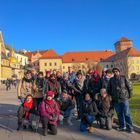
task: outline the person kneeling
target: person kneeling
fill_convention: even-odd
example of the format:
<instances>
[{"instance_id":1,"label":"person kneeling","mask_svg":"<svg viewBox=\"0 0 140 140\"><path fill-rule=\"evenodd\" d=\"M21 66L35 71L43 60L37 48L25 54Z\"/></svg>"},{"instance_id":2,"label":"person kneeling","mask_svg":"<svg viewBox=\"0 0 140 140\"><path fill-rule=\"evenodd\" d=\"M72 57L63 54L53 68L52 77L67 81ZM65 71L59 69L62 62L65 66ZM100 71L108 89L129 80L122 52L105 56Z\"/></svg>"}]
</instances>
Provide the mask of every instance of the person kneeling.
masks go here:
<instances>
[{"instance_id":1,"label":"person kneeling","mask_svg":"<svg viewBox=\"0 0 140 140\"><path fill-rule=\"evenodd\" d=\"M83 132L87 130L91 133L93 133L95 129L93 127L93 121L95 120L95 116L98 112L98 110L95 102L93 101L92 100L90 96L90 94L86 93L83 101L81 107L81 119L80 130Z\"/></svg>"},{"instance_id":2,"label":"person kneeling","mask_svg":"<svg viewBox=\"0 0 140 140\"><path fill-rule=\"evenodd\" d=\"M60 103L60 115L61 117L59 118L62 118L60 121L63 125L63 118L68 118L67 119L67 123L70 125L73 125L71 121L72 119L72 114L74 111L75 105L71 98L69 96L66 90L64 90L62 94L62 100L61 98L59 105Z\"/></svg>"},{"instance_id":3,"label":"person kneeling","mask_svg":"<svg viewBox=\"0 0 140 140\"><path fill-rule=\"evenodd\" d=\"M19 108L17 113L18 121L18 126L17 130L19 131L19 130L22 125L23 122L23 127L25 128L31 126L30 123L29 118L29 114L33 108L33 100L32 95L28 94L30 95L27 95L24 102Z\"/></svg>"},{"instance_id":4,"label":"person kneeling","mask_svg":"<svg viewBox=\"0 0 140 140\"><path fill-rule=\"evenodd\" d=\"M111 97L107 94L106 89L101 89L100 94L98 106L99 113L100 111L99 116L100 128L105 128L109 130L113 129L112 128L112 118L114 113L112 112L114 112L113 108L111 104Z\"/></svg>"},{"instance_id":5,"label":"person kneeling","mask_svg":"<svg viewBox=\"0 0 140 140\"><path fill-rule=\"evenodd\" d=\"M43 131L43 135L46 136L48 133L48 128L51 132L51 134L56 135L57 133L57 124L59 116L60 110L59 110L57 102L54 100L53 99L54 95L52 91L48 91L46 94L46 99L44 99L41 103L39 107L39 110L42 122Z\"/></svg>"}]
</instances>

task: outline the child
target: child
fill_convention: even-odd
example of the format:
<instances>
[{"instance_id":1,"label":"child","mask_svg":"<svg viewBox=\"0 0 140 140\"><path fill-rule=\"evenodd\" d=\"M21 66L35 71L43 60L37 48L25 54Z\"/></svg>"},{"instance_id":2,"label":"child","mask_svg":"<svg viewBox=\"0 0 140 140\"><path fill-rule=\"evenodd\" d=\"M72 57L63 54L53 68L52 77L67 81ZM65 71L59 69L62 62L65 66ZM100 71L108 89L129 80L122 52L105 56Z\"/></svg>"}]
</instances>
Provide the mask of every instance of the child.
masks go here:
<instances>
[{"instance_id":1,"label":"child","mask_svg":"<svg viewBox=\"0 0 140 140\"><path fill-rule=\"evenodd\" d=\"M113 129L112 128L112 120L113 112L113 108L111 104L111 97L107 94L106 89L102 88L104 89L101 89L100 93L100 97L98 103L99 117L100 127L103 128L107 128L109 130Z\"/></svg>"},{"instance_id":2,"label":"child","mask_svg":"<svg viewBox=\"0 0 140 140\"><path fill-rule=\"evenodd\" d=\"M83 132L87 130L91 133L95 132L94 131L93 124L92 126L94 119L95 121L95 115L97 115L98 111L96 104L92 99L90 96L90 94L86 93L84 99L82 103L81 110L81 119L80 130Z\"/></svg>"},{"instance_id":3,"label":"child","mask_svg":"<svg viewBox=\"0 0 140 140\"><path fill-rule=\"evenodd\" d=\"M30 95L27 95L24 102L19 108L17 113L18 119L18 126L17 130L19 131L22 124L23 119L25 123L26 121L26 125L28 123L29 125L29 114L31 111L33 107L33 100L32 95L28 94ZM26 128L26 126L24 123L24 128Z\"/></svg>"}]
</instances>

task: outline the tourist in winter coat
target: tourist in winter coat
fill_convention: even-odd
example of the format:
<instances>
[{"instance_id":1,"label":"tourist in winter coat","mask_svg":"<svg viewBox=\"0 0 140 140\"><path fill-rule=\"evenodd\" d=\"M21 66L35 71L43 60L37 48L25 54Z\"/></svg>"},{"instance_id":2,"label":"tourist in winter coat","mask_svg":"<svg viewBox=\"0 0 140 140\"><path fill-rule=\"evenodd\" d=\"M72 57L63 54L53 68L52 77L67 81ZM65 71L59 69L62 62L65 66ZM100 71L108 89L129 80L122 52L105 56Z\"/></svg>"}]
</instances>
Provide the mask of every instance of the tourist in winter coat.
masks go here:
<instances>
[{"instance_id":1,"label":"tourist in winter coat","mask_svg":"<svg viewBox=\"0 0 140 140\"><path fill-rule=\"evenodd\" d=\"M27 95L24 102L19 108L17 113L18 121L18 126L17 130L19 131L22 125L22 121L26 122L27 123L29 124L27 125L30 125L29 118L29 113L31 113L33 108L33 100L32 95ZM26 128L26 125L24 122L24 126L23 124L24 128Z\"/></svg>"},{"instance_id":2,"label":"tourist in winter coat","mask_svg":"<svg viewBox=\"0 0 140 140\"><path fill-rule=\"evenodd\" d=\"M22 104L24 102L24 100L28 94L31 94L32 96L33 92L33 82L31 74L31 71L27 71L25 74L25 77L21 80L20 81L18 87L18 93L17 91L18 95L18 100L19 98Z\"/></svg>"},{"instance_id":3,"label":"tourist in winter coat","mask_svg":"<svg viewBox=\"0 0 140 140\"><path fill-rule=\"evenodd\" d=\"M62 118L66 118L67 119L67 123L70 125L73 125L71 121L72 119L72 113L74 112L75 104L68 94L66 90L64 90L62 94L61 100L59 101L60 111L60 115L62 115L61 119ZM62 119L61 121L63 121Z\"/></svg>"},{"instance_id":4,"label":"tourist in winter coat","mask_svg":"<svg viewBox=\"0 0 140 140\"><path fill-rule=\"evenodd\" d=\"M75 72L74 72L72 67L69 66L68 69L68 80L72 83L74 82L76 75L75 77Z\"/></svg>"},{"instance_id":5,"label":"tourist in winter coat","mask_svg":"<svg viewBox=\"0 0 140 140\"><path fill-rule=\"evenodd\" d=\"M103 88L102 90L101 88L100 94L98 99L99 99L97 106L99 111L98 116L99 119L98 119L100 123L100 128L105 128L109 130L113 129L112 128L112 119L114 112L112 104L112 102L111 98L107 93L105 88Z\"/></svg>"},{"instance_id":6,"label":"tourist in winter coat","mask_svg":"<svg viewBox=\"0 0 140 140\"><path fill-rule=\"evenodd\" d=\"M41 102L43 99L43 95L44 81L43 72L39 72L36 79L35 81L34 79L33 88L34 93L33 91L33 97L35 110L38 110L38 107Z\"/></svg>"},{"instance_id":7,"label":"tourist in winter coat","mask_svg":"<svg viewBox=\"0 0 140 140\"><path fill-rule=\"evenodd\" d=\"M89 82L89 91L91 95L92 99L94 99L95 100L97 92L98 93L100 93L100 90L102 87L101 79L98 71L96 70L94 70L91 78Z\"/></svg>"},{"instance_id":8,"label":"tourist in winter coat","mask_svg":"<svg viewBox=\"0 0 140 140\"><path fill-rule=\"evenodd\" d=\"M102 88L108 89L107 88L110 78L112 77L112 70L108 69L109 70L106 70L105 74L106 73L103 79L102 80Z\"/></svg>"},{"instance_id":9,"label":"tourist in winter coat","mask_svg":"<svg viewBox=\"0 0 140 140\"><path fill-rule=\"evenodd\" d=\"M132 119L130 114L129 103L129 99L131 98L132 94L132 86L128 79L124 76L120 75L120 71L119 68L113 68L114 77L111 78L109 82L107 90L109 94L112 98L113 105L117 113L118 118L119 122L119 128L117 128L121 131L124 131L125 129L130 132L133 132L133 128Z\"/></svg>"},{"instance_id":10,"label":"tourist in winter coat","mask_svg":"<svg viewBox=\"0 0 140 140\"><path fill-rule=\"evenodd\" d=\"M60 97L61 93L61 86L59 82L57 80L55 75L53 74L51 74L49 79L47 85L43 85L48 87L44 88L47 90L45 92L49 91L53 91L54 95L54 99L56 100Z\"/></svg>"},{"instance_id":11,"label":"tourist in winter coat","mask_svg":"<svg viewBox=\"0 0 140 140\"><path fill-rule=\"evenodd\" d=\"M78 116L77 119L80 119L80 108L83 96L83 91L84 81L85 79L81 71L78 71L76 75L76 79L75 79L73 84L75 88L74 90L75 96L77 107Z\"/></svg>"},{"instance_id":12,"label":"tourist in winter coat","mask_svg":"<svg viewBox=\"0 0 140 140\"><path fill-rule=\"evenodd\" d=\"M98 111L96 104L92 99L90 96L90 94L86 93L83 102L82 100L81 111L81 119L80 130L83 132L88 130L90 132L94 132L93 123L94 119L95 121L95 116L97 115Z\"/></svg>"},{"instance_id":13,"label":"tourist in winter coat","mask_svg":"<svg viewBox=\"0 0 140 140\"><path fill-rule=\"evenodd\" d=\"M56 101L54 99L53 101L53 96L54 96L52 91L48 91L46 95L46 99L43 100L40 105L39 110L42 122L43 128L43 134L45 137L48 133L48 128L54 136L55 135L57 134L57 125L59 117L60 111L58 107L58 105Z\"/></svg>"}]
</instances>

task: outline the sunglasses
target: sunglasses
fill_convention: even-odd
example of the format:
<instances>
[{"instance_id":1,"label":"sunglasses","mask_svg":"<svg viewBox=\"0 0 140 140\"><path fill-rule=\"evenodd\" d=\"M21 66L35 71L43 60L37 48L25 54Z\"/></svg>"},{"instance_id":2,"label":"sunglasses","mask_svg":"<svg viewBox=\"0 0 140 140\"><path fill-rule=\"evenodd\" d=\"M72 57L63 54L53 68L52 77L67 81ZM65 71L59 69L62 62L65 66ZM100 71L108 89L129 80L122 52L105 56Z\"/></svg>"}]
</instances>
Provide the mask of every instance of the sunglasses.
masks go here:
<instances>
[{"instance_id":1,"label":"sunglasses","mask_svg":"<svg viewBox=\"0 0 140 140\"><path fill-rule=\"evenodd\" d=\"M115 73L120 72L118 70L114 70L113 73Z\"/></svg>"}]
</instances>

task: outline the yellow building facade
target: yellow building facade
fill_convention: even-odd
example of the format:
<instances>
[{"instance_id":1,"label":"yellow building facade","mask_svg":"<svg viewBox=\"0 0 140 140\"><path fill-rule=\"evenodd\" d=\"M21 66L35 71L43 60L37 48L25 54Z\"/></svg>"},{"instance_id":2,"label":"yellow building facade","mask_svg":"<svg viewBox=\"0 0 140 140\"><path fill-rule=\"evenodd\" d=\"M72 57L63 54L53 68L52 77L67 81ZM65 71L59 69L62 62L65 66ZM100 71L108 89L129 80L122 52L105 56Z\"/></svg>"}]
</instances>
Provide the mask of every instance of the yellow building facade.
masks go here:
<instances>
[{"instance_id":1,"label":"yellow building facade","mask_svg":"<svg viewBox=\"0 0 140 140\"><path fill-rule=\"evenodd\" d=\"M51 71L56 70L61 71L62 69L62 59L60 58L55 59L54 57L54 59L50 58L52 59L46 58L47 59L44 58L42 59L40 59L39 62L40 71L41 71L45 74L46 71Z\"/></svg>"}]
</instances>

